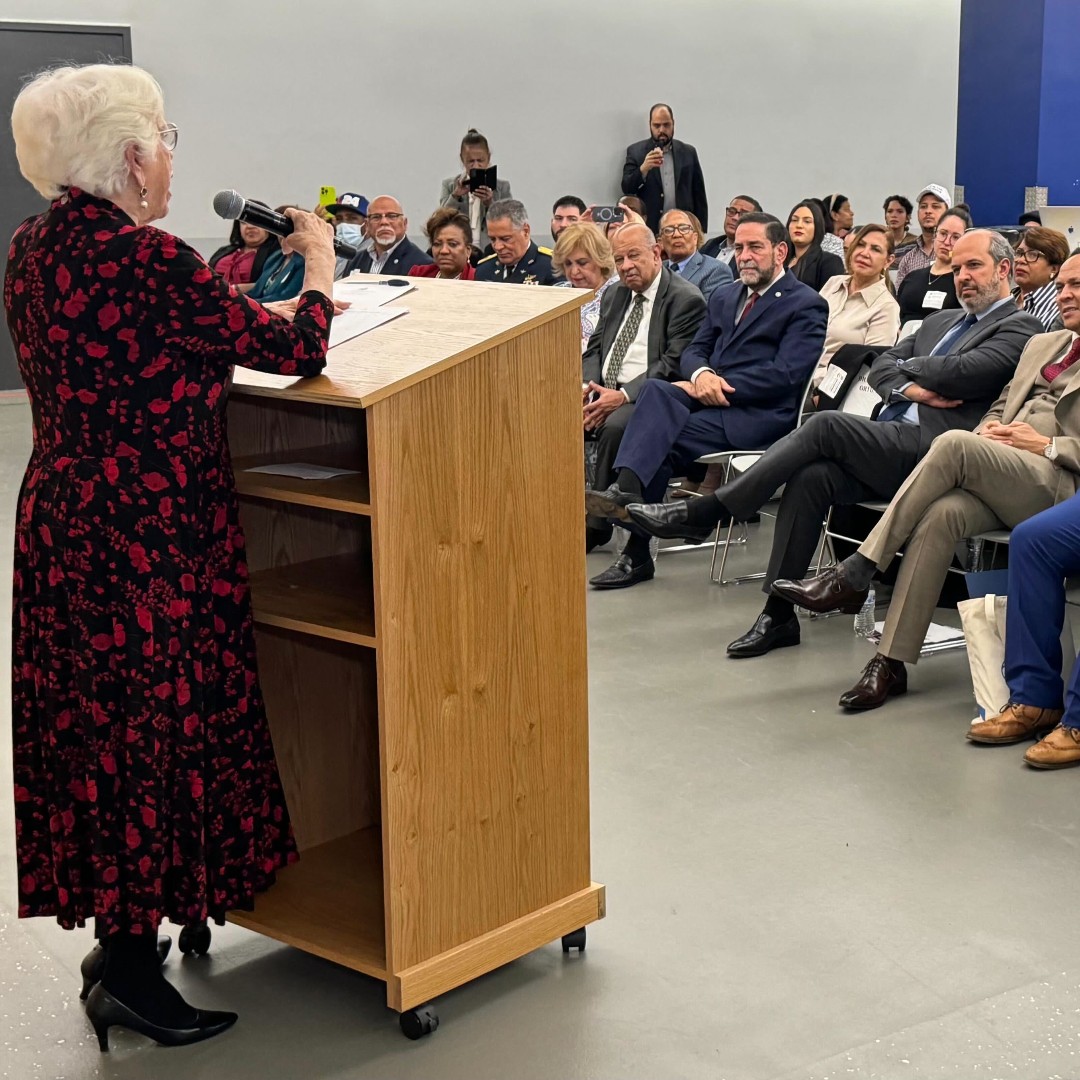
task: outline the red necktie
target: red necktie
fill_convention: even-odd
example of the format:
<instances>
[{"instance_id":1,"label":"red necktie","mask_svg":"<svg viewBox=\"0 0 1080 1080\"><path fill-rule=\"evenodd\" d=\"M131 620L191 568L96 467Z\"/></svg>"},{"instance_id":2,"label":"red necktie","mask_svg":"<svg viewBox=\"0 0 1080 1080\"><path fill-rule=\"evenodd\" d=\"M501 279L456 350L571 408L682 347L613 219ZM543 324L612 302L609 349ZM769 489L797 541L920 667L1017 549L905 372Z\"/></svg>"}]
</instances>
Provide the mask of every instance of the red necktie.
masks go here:
<instances>
[{"instance_id":1,"label":"red necktie","mask_svg":"<svg viewBox=\"0 0 1080 1080\"><path fill-rule=\"evenodd\" d=\"M744 320L759 299L759 294L756 292L752 292L749 297L744 307L740 316L740 322Z\"/></svg>"},{"instance_id":2,"label":"red necktie","mask_svg":"<svg viewBox=\"0 0 1080 1080\"><path fill-rule=\"evenodd\" d=\"M1057 377L1076 363L1080 358L1080 338L1077 338L1070 349L1060 360L1049 363L1042 368L1042 374L1048 383L1052 383Z\"/></svg>"}]
</instances>

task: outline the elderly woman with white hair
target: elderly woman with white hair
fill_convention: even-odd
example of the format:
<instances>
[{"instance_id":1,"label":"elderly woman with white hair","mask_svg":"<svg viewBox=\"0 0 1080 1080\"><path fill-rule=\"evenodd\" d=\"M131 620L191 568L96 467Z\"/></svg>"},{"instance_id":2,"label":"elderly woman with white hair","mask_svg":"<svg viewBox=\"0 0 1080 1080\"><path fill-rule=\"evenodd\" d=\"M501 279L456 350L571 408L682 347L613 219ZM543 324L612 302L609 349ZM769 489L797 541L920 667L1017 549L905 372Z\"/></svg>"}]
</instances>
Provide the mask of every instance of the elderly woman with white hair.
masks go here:
<instances>
[{"instance_id":1,"label":"elderly woman with white hair","mask_svg":"<svg viewBox=\"0 0 1080 1080\"><path fill-rule=\"evenodd\" d=\"M223 919L229 909L249 907L296 851L259 689L244 548L225 427L225 400L233 363L287 375L315 376L325 365L334 263L331 226L309 213L290 211L295 228L286 245L306 257L305 284L290 321L242 296L182 241L150 224L167 213L177 128L166 120L161 90L151 75L133 66L94 65L46 71L22 88L12 110L12 126L21 173L52 205L16 229L4 283L4 306L33 413L33 448L18 502L14 556L13 747L19 916L52 916L67 930L92 921L101 946L84 960L88 1016L105 1051L111 1026L124 1026L170 1046L193 1042L224 1032L237 1015L194 1009L163 976L156 931L165 918L181 925Z\"/></svg>"}]
</instances>

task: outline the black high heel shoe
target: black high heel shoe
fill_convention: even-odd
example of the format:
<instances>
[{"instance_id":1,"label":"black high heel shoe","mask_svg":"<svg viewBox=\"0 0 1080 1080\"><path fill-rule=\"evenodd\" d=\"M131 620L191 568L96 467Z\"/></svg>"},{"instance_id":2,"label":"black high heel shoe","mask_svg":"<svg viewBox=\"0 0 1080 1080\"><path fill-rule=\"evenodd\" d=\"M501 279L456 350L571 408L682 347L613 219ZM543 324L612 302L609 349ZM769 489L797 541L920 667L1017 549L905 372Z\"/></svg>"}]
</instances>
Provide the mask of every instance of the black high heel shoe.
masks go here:
<instances>
[{"instance_id":1,"label":"black high heel shoe","mask_svg":"<svg viewBox=\"0 0 1080 1080\"><path fill-rule=\"evenodd\" d=\"M109 1051L109 1031L111 1027L120 1026L148 1037L165 1046L182 1046L209 1039L223 1032L233 1025L238 1018L236 1013L219 1011L195 1010L195 1019L192 1025L181 1028L166 1027L149 1021L115 998L100 983L91 991L87 1003L86 1014L94 1029L102 1052Z\"/></svg>"},{"instance_id":2,"label":"black high heel shoe","mask_svg":"<svg viewBox=\"0 0 1080 1080\"><path fill-rule=\"evenodd\" d=\"M84 958L80 966L80 971L82 978L82 987L79 1000L86 1001L88 996L94 985L100 981L104 970L105 958L105 951L99 942ZM172 947L172 939L167 936L158 937L157 946L158 955L163 965Z\"/></svg>"}]
</instances>

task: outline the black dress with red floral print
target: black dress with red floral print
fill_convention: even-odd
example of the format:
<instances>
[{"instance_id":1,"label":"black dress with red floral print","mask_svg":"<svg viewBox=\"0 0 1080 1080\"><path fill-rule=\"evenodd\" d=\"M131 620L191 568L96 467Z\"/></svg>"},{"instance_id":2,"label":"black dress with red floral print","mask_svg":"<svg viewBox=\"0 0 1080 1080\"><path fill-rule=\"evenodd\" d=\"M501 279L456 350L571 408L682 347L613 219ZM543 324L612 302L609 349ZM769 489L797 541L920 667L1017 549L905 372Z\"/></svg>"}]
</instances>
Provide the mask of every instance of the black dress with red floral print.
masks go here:
<instances>
[{"instance_id":1,"label":"black dress with red floral print","mask_svg":"<svg viewBox=\"0 0 1080 1080\"><path fill-rule=\"evenodd\" d=\"M244 545L227 442L225 404L233 364L299 376L317 375L324 366L332 306L316 291L303 294L291 324L234 291L185 243L154 227L138 227L113 203L74 190L19 228L12 242L4 285L4 307L33 414L33 449L18 502L14 560L13 683L14 780L20 917L52 915L67 929L95 919L98 933L150 932L165 918L181 924L222 918L228 909L248 907L296 852L258 682Z\"/></svg>"}]
</instances>

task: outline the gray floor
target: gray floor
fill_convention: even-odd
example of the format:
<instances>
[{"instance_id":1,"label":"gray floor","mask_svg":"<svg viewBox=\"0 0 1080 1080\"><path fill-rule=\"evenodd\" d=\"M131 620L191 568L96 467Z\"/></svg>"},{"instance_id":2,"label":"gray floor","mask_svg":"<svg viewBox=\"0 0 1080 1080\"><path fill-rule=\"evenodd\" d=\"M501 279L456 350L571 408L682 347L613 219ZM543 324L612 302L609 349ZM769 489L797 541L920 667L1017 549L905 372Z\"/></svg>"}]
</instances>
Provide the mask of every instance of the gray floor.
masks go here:
<instances>
[{"instance_id":1,"label":"gray floor","mask_svg":"<svg viewBox=\"0 0 1080 1080\"><path fill-rule=\"evenodd\" d=\"M170 960L168 973L196 1004L238 1009L242 1020L231 1033L203 1046L168 1051L120 1033L108 1058L100 1055L77 998L77 966L90 941L45 922L15 920L8 739L0 736L0 1077L291 1080L374 1078L708 1078L712 1080L800 1080L848 1077L1080 1077L1080 941L1070 929L1080 877L1076 812L1080 772L1036 773L1021 766L1022 747L976 749L961 737L973 711L963 653L927 659L912 675L911 694L870 715L843 715L835 704L870 654L844 617L804 625L804 645L754 661L727 662L722 646L751 622L762 600L755 586L708 586L704 554L661 555L657 580L620 594L589 595L594 876L608 885L609 917L590 930L587 954L567 959L552 946L440 999L441 1030L416 1045L402 1038L379 984L232 926L217 932L212 956L198 962ZM13 506L29 443L27 410L0 405L0 564L10 567ZM737 569L761 568L761 542L737 554ZM10 724L7 662L0 666L0 717ZM8 611L10 578L3 569L0 603ZM588 559L593 573L609 560L602 552Z\"/></svg>"}]
</instances>

